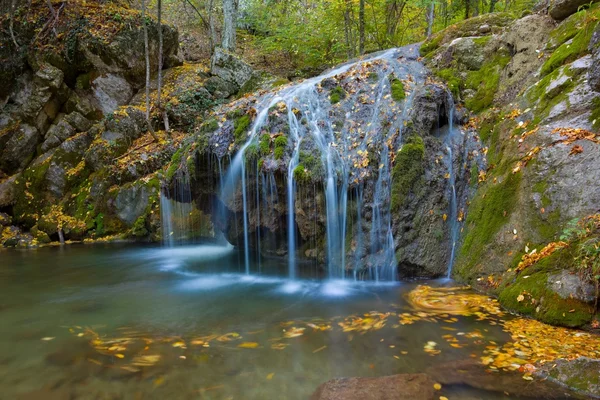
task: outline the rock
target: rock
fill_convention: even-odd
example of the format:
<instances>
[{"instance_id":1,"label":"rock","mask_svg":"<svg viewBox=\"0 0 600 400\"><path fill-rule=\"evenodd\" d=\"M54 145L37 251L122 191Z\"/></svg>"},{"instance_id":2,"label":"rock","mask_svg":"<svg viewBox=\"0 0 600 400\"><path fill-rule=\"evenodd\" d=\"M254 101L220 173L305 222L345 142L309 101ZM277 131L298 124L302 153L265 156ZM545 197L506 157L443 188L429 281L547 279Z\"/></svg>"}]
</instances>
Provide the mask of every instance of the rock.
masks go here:
<instances>
[{"instance_id":1,"label":"rock","mask_svg":"<svg viewBox=\"0 0 600 400\"><path fill-rule=\"evenodd\" d=\"M445 385L464 385L483 390L501 393L510 396L544 399L562 399L570 397L568 391L563 390L558 386L554 384L541 381L534 381L532 382L524 380L521 373L507 372L499 372L491 373L482 365L477 360L465 359L436 365L427 369L426 373L432 377L435 381Z\"/></svg>"},{"instance_id":2,"label":"rock","mask_svg":"<svg viewBox=\"0 0 600 400\"><path fill-rule=\"evenodd\" d=\"M457 38L450 43L447 50L452 55L452 59L459 63L464 65L469 70L478 70L482 65L484 61L484 50L483 46L479 46L475 43L475 39L470 37L464 38Z\"/></svg>"},{"instance_id":3,"label":"rock","mask_svg":"<svg viewBox=\"0 0 600 400\"><path fill-rule=\"evenodd\" d=\"M0 148L0 170L10 174L14 173L25 168L32 159L41 136L36 128L23 122L12 127L8 132L4 133L0 136L0 144L3 144Z\"/></svg>"},{"instance_id":4,"label":"rock","mask_svg":"<svg viewBox=\"0 0 600 400\"><path fill-rule=\"evenodd\" d=\"M55 124L50 127L46 134L46 138L41 147L42 152L45 152L53 148L57 147L63 142L67 139L75 134L76 130L64 119L61 119Z\"/></svg>"},{"instance_id":5,"label":"rock","mask_svg":"<svg viewBox=\"0 0 600 400\"><path fill-rule=\"evenodd\" d=\"M75 127L76 132L84 132L90 129L92 125L91 121L84 117L83 115L76 111L74 111L64 117L64 120L70 124L74 129Z\"/></svg>"},{"instance_id":6,"label":"rock","mask_svg":"<svg viewBox=\"0 0 600 400\"><path fill-rule=\"evenodd\" d=\"M572 360L559 359L542 365L536 370L535 375L539 377L573 389L579 393L594 398L600 398L600 360L582 357Z\"/></svg>"},{"instance_id":7,"label":"rock","mask_svg":"<svg viewBox=\"0 0 600 400\"><path fill-rule=\"evenodd\" d=\"M220 48L216 48L211 59L211 74L212 74L235 86L236 90L240 89L252 78L254 73L252 68L246 63L235 55Z\"/></svg>"},{"instance_id":8,"label":"rock","mask_svg":"<svg viewBox=\"0 0 600 400\"><path fill-rule=\"evenodd\" d=\"M95 112L95 109L90 100L85 96L76 92L73 92L66 102L65 108L68 113L77 112L86 118L93 119L97 116Z\"/></svg>"},{"instance_id":9,"label":"rock","mask_svg":"<svg viewBox=\"0 0 600 400\"><path fill-rule=\"evenodd\" d=\"M115 199L114 204L117 216L125 223L129 226L133 226L134 222L142 215L143 215L148 205L150 193L147 187L142 184L131 184L120 189Z\"/></svg>"},{"instance_id":10,"label":"rock","mask_svg":"<svg viewBox=\"0 0 600 400\"><path fill-rule=\"evenodd\" d=\"M558 94L563 92L565 88L572 84L572 79L568 76L561 73L558 77L550 82L547 87L545 94L548 99L552 99Z\"/></svg>"},{"instance_id":11,"label":"rock","mask_svg":"<svg viewBox=\"0 0 600 400\"><path fill-rule=\"evenodd\" d=\"M549 14L553 19L558 20L562 20L566 18L572 14L578 11L579 7L586 5L590 3L590 1L582 0L555 0L551 2L549 10ZM591 0L594 2L595 0Z\"/></svg>"},{"instance_id":12,"label":"rock","mask_svg":"<svg viewBox=\"0 0 600 400\"><path fill-rule=\"evenodd\" d=\"M491 32L491 28L490 25L486 24L484 24L479 27L479 33L483 34L487 34L487 33Z\"/></svg>"},{"instance_id":13,"label":"rock","mask_svg":"<svg viewBox=\"0 0 600 400\"><path fill-rule=\"evenodd\" d=\"M95 107L100 110L106 115L113 112L120 106L128 104L133 96L133 89L126 79L118 75L107 73L93 80L92 85L92 89Z\"/></svg>"},{"instance_id":14,"label":"rock","mask_svg":"<svg viewBox=\"0 0 600 400\"><path fill-rule=\"evenodd\" d=\"M1 213L0 211L0 226L5 226L10 225L12 221L12 217L9 215L5 213Z\"/></svg>"},{"instance_id":15,"label":"rock","mask_svg":"<svg viewBox=\"0 0 600 400\"><path fill-rule=\"evenodd\" d=\"M21 231L18 227L14 226L9 226L2 229L0 239L0 244L5 247L15 247L18 245L21 238Z\"/></svg>"},{"instance_id":16,"label":"rock","mask_svg":"<svg viewBox=\"0 0 600 400\"><path fill-rule=\"evenodd\" d=\"M521 89L533 83L535 74L542 64L545 59L539 57L539 51L545 48L550 31L554 29L555 25L551 18L545 15L535 14L518 20L511 25L501 37L501 41L505 47L509 48L512 58L500 75L499 89L495 99L503 103L513 101Z\"/></svg>"},{"instance_id":17,"label":"rock","mask_svg":"<svg viewBox=\"0 0 600 400\"><path fill-rule=\"evenodd\" d=\"M10 177L0 181L0 207L5 207L13 204L15 200L15 191L16 187L15 183L20 176L20 174L17 174Z\"/></svg>"},{"instance_id":18,"label":"rock","mask_svg":"<svg viewBox=\"0 0 600 400\"><path fill-rule=\"evenodd\" d=\"M588 71L588 81L591 88L600 93L600 24L594 32L588 48L592 56L592 62L590 67Z\"/></svg>"},{"instance_id":19,"label":"rock","mask_svg":"<svg viewBox=\"0 0 600 400\"><path fill-rule=\"evenodd\" d=\"M331 380L320 385L310 399L315 400L401 400L407 399L416 400L431 400L435 399L433 386L435 382L427 375L423 374L401 374L375 378L340 378Z\"/></svg>"},{"instance_id":20,"label":"rock","mask_svg":"<svg viewBox=\"0 0 600 400\"><path fill-rule=\"evenodd\" d=\"M214 76L207 79L204 84L207 91L215 97L224 99L236 93L236 86L233 84L228 82L217 76Z\"/></svg>"},{"instance_id":21,"label":"rock","mask_svg":"<svg viewBox=\"0 0 600 400\"><path fill-rule=\"evenodd\" d=\"M63 82L64 75L63 71L49 64L44 63L40 67L40 69L36 72L35 76L46 85L54 89L59 89Z\"/></svg>"},{"instance_id":22,"label":"rock","mask_svg":"<svg viewBox=\"0 0 600 400\"><path fill-rule=\"evenodd\" d=\"M563 299L569 299L573 298L588 303L593 303L596 298L596 292L594 284L583 279L578 274L565 270L563 270L556 274L549 275L548 282L549 287Z\"/></svg>"}]
</instances>

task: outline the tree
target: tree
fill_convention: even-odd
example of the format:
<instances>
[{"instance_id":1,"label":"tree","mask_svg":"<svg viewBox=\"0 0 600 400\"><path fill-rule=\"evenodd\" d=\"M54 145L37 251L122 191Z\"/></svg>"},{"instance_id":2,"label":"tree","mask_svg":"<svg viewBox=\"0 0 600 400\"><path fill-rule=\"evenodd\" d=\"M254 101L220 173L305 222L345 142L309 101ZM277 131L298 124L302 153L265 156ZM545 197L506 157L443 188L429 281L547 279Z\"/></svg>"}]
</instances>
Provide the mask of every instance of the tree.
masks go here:
<instances>
[{"instance_id":1,"label":"tree","mask_svg":"<svg viewBox=\"0 0 600 400\"><path fill-rule=\"evenodd\" d=\"M9 29L12 40L14 44L17 49L19 48L19 45L15 37L13 28L14 22L14 18L15 0L11 0L9 15L10 20L9 21Z\"/></svg>"},{"instance_id":2,"label":"tree","mask_svg":"<svg viewBox=\"0 0 600 400\"><path fill-rule=\"evenodd\" d=\"M158 0L157 4L158 34L159 43L158 60L158 67L157 90L157 108L161 113L162 111L165 130L167 132L169 132L169 122L167 112L162 108L161 103L162 76L163 62L163 46L162 23L162 0Z\"/></svg>"},{"instance_id":3,"label":"tree","mask_svg":"<svg viewBox=\"0 0 600 400\"><path fill-rule=\"evenodd\" d=\"M429 6L428 4L427 21L427 29L426 34L427 38L430 38L432 34L432 29L434 21L434 9L435 5L433 1L430 1Z\"/></svg>"},{"instance_id":4,"label":"tree","mask_svg":"<svg viewBox=\"0 0 600 400\"><path fill-rule=\"evenodd\" d=\"M364 1L366 0L359 0L359 53L360 55L364 54L365 40L365 6Z\"/></svg>"},{"instance_id":5,"label":"tree","mask_svg":"<svg viewBox=\"0 0 600 400\"><path fill-rule=\"evenodd\" d=\"M145 98L146 106L145 115L148 129L152 136L154 140L158 141L158 137L157 137L151 124L150 117L150 90L151 72L150 65L149 48L148 31L146 17L145 15L146 11L146 0L141 0L142 14L142 19L144 40L145 60L146 73L145 88Z\"/></svg>"},{"instance_id":6,"label":"tree","mask_svg":"<svg viewBox=\"0 0 600 400\"><path fill-rule=\"evenodd\" d=\"M224 29L222 41L222 47L229 51L234 52L236 48L236 34L237 12L237 0L223 0L223 9L224 21L223 25Z\"/></svg>"}]
</instances>

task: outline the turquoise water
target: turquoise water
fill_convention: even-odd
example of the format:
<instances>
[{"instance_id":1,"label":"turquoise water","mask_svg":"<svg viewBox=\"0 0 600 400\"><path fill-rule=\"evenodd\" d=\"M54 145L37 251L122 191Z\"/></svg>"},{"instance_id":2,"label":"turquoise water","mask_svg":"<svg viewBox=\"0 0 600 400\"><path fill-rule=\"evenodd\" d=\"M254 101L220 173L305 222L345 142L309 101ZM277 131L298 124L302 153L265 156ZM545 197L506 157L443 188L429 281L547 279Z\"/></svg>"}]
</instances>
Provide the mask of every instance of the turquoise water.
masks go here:
<instances>
[{"instance_id":1,"label":"turquoise water","mask_svg":"<svg viewBox=\"0 0 600 400\"><path fill-rule=\"evenodd\" d=\"M313 266L298 269L305 271L303 279L287 281L287 265L284 259L263 259L260 266L251 265L252 276L240 271L239 255L234 249L208 245L169 249L149 246L115 245L74 245L61 248L45 248L33 251L2 251L0 258L0 398L7 399L307 399L318 385L331 378L350 376L381 376L400 373L425 371L430 366L481 355L483 346L475 343L463 348L452 348L441 338L451 330L483 333L486 339L501 343L509 339L500 327L468 317L457 317L456 321L439 322L418 321L410 325L399 325L398 313L413 312L404 297L417 283L378 284L365 282L323 281ZM451 399L506 399L505 394L451 386L444 388L442 394ZM363 318L365 326L380 324L364 331L344 331L342 326L350 316ZM441 352L435 356L425 352L424 345L433 340ZM432 285L448 285L452 282L431 282Z\"/></svg>"}]
</instances>

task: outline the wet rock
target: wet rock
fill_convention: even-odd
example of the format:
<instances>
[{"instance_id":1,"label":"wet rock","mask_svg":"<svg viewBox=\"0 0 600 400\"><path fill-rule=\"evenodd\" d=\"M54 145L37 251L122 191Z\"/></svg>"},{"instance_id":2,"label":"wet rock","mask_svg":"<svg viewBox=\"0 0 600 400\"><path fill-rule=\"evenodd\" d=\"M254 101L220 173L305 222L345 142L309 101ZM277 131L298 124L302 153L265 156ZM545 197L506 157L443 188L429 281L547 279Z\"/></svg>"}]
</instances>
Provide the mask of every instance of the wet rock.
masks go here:
<instances>
[{"instance_id":1,"label":"wet rock","mask_svg":"<svg viewBox=\"0 0 600 400\"><path fill-rule=\"evenodd\" d=\"M37 146L41 138L41 136L36 128L30 125L23 123L15 125L9 132L5 133L0 136L0 163L0 170L10 174L14 173L26 167L33 157Z\"/></svg>"},{"instance_id":2,"label":"wet rock","mask_svg":"<svg viewBox=\"0 0 600 400\"><path fill-rule=\"evenodd\" d=\"M550 99L555 97L555 96L564 91L565 88L572 84L572 80L570 77L563 74L560 74L557 78L551 81L547 87L545 95Z\"/></svg>"},{"instance_id":3,"label":"wet rock","mask_svg":"<svg viewBox=\"0 0 600 400\"><path fill-rule=\"evenodd\" d=\"M216 76L233 85L239 90L241 88L252 78L254 73L252 67L236 56L220 48L216 48L211 59L211 73Z\"/></svg>"},{"instance_id":4,"label":"wet rock","mask_svg":"<svg viewBox=\"0 0 600 400\"><path fill-rule=\"evenodd\" d=\"M596 292L595 287L592 283L585 280L578 274L565 270L563 270L556 274L549 275L548 280L549 288L556 293L563 299L576 299L588 303L594 302L596 298Z\"/></svg>"},{"instance_id":5,"label":"wet rock","mask_svg":"<svg viewBox=\"0 0 600 400\"><path fill-rule=\"evenodd\" d=\"M133 96L133 89L129 82L121 76L108 73L94 79L92 83L92 90L96 108L102 111L105 115L113 112L120 106L128 104Z\"/></svg>"},{"instance_id":6,"label":"wet rock","mask_svg":"<svg viewBox=\"0 0 600 400\"><path fill-rule=\"evenodd\" d=\"M566 18L572 14L578 11L579 7L586 5L590 3L590 1L580 0L555 0L551 2L549 10L549 15L556 20L562 20Z\"/></svg>"},{"instance_id":7,"label":"wet rock","mask_svg":"<svg viewBox=\"0 0 600 400\"><path fill-rule=\"evenodd\" d=\"M468 359L466 360L460 360L441 364L430 367L426 371L434 380L444 385L466 385L475 388L494 392L503 393L512 396L543 399L562 399L569 396L569 391L562 389L557 385L541 381L537 381L531 382L524 380L521 373L503 372L498 372L490 373L485 367L475 360Z\"/></svg>"},{"instance_id":8,"label":"wet rock","mask_svg":"<svg viewBox=\"0 0 600 400\"><path fill-rule=\"evenodd\" d=\"M311 400L399 400L403 399L420 400L431 400L435 399L433 386L435 382L427 375L423 374L401 374L397 375L374 378L340 378L331 380L321 385L311 397Z\"/></svg>"},{"instance_id":9,"label":"wet rock","mask_svg":"<svg viewBox=\"0 0 600 400\"><path fill-rule=\"evenodd\" d=\"M478 70L482 65L484 61L484 47L477 45L474 38L467 37L465 38L457 38L450 43L447 50L457 62L463 64L468 70Z\"/></svg>"},{"instance_id":10,"label":"wet rock","mask_svg":"<svg viewBox=\"0 0 600 400\"><path fill-rule=\"evenodd\" d=\"M541 365L535 372L536 376L572 389L579 393L595 398L600 398L600 360L581 357L574 360L568 360L560 359L553 362Z\"/></svg>"}]
</instances>

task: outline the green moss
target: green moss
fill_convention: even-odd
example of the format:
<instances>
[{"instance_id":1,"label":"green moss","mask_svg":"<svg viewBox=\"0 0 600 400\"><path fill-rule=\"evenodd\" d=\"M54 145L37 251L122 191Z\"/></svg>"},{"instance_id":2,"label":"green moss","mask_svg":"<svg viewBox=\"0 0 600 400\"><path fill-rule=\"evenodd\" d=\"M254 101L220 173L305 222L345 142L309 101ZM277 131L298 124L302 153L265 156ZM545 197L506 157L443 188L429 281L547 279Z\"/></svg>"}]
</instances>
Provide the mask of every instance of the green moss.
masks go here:
<instances>
[{"instance_id":1,"label":"green moss","mask_svg":"<svg viewBox=\"0 0 600 400\"><path fill-rule=\"evenodd\" d=\"M342 87L339 85L332 89L330 96L330 100L331 104L335 104L338 103L345 98L346 94Z\"/></svg>"},{"instance_id":2,"label":"green moss","mask_svg":"<svg viewBox=\"0 0 600 400\"><path fill-rule=\"evenodd\" d=\"M144 215L136 219L130 231L132 236L139 238L146 237L149 233L149 232L146 225L146 216Z\"/></svg>"},{"instance_id":3,"label":"green moss","mask_svg":"<svg viewBox=\"0 0 600 400\"><path fill-rule=\"evenodd\" d=\"M261 134L259 142L259 146L260 154L264 156L269 154L270 152L270 135L268 134Z\"/></svg>"},{"instance_id":4,"label":"green moss","mask_svg":"<svg viewBox=\"0 0 600 400\"><path fill-rule=\"evenodd\" d=\"M548 272L535 272L527 271L527 275L520 274L515 281L501 288L499 299L502 306L514 312L530 316L548 324L569 327L580 327L590 322L592 318L592 312L591 307L580 301L573 299L564 299L548 288ZM545 259L549 264L555 254ZM517 301L520 295L524 296L523 301Z\"/></svg>"},{"instance_id":5,"label":"green moss","mask_svg":"<svg viewBox=\"0 0 600 400\"><path fill-rule=\"evenodd\" d=\"M247 132L249 127L251 123L251 119L249 115L244 115L234 120L234 135L236 143L240 144L246 141L247 137Z\"/></svg>"},{"instance_id":6,"label":"green moss","mask_svg":"<svg viewBox=\"0 0 600 400\"><path fill-rule=\"evenodd\" d=\"M303 164L299 164L294 168L293 172L293 176L295 181L301 184L306 183L309 179L309 175L305 170L305 168Z\"/></svg>"},{"instance_id":7,"label":"green moss","mask_svg":"<svg viewBox=\"0 0 600 400\"><path fill-rule=\"evenodd\" d=\"M449 89L456 98L460 98L460 92L463 88L463 84L462 80L458 74L458 70L451 68L443 69L434 71L436 75L446 82Z\"/></svg>"},{"instance_id":8,"label":"green moss","mask_svg":"<svg viewBox=\"0 0 600 400\"><path fill-rule=\"evenodd\" d=\"M285 148L281 147L276 147L274 150L274 158L278 160L283 158L283 157L285 153Z\"/></svg>"},{"instance_id":9,"label":"green moss","mask_svg":"<svg viewBox=\"0 0 600 400\"><path fill-rule=\"evenodd\" d=\"M490 41L491 37L492 36L485 36L481 37L473 38L473 42L479 47L483 47Z\"/></svg>"},{"instance_id":10,"label":"green moss","mask_svg":"<svg viewBox=\"0 0 600 400\"><path fill-rule=\"evenodd\" d=\"M406 96L405 91L405 89L402 81L398 79L392 79L391 82L391 95L394 100L398 102L404 100Z\"/></svg>"},{"instance_id":11,"label":"green moss","mask_svg":"<svg viewBox=\"0 0 600 400\"><path fill-rule=\"evenodd\" d=\"M245 150L245 154L244 154L247 160L257 160L259 156L259 152L257 144L253 143L249 145L248 145Z\"/></svg>"},{"instance_id":12,"label":"green moss","mask_svg":"<svg viewBox=\"0 0 600 400\"><path fill-rule=\"evenodd\" d=\"M471 187L475 187L476 186L478 182L479 170L478 166L476 162L473 162L471 166L470 171L469 183Z\"/></svg>"},{"instance_id":13,"label":"green moss","mask_svg":"<svg viewBox=\"0 0 600 400\"><path fill-rule=\"evenodd\" d=\"M180 167L182 158L183 158L184 150L185 149L181 148L176 151L171 160L171 162L167 170L166 177L166 178L169 182L172 179L179 168Z\"/></svg>"},{"instance_id":14,"label":"green moss","mask_svg":"<svg viewBox=\"0 0 600 400\"><path fill-rule=\"evenodd\" d=\"M586 19L592 14L597 16L598 12L598 5L594 5L587 10L582 10L575 13L570 16L556 27L549 35L549 39L547 43L547 50L551 50L553 48L562 44L576 36L586 25Z\"/></svg>"},{"instance_id":15,"label":"green moss","mask_svg":"<svg viewBox=\"0 0 600 400\"><path fill-rule=\"evenodd\" d=\"M299 157L300 163L304 165L305 169L309 172L310 176L313 180L321 179L324 175L324 168L320 156L316 156L311 153L304 151L300 151Z\"/></svg>"},{"instance_id":16,"label":"green moss","mask_svg":"<svg viewBox=\"0 0 600 400\"><path fill-rule=\"evenodd\" d=\"M379 77L379 74L375 72L370 72L368 75L368 80L373 83L378 81Z\"/></svg>"},{"instance_id":17,"label":"green moss","mask_svg":"<svg viewBox=\"0 0 600 400\"><path fill-rule=\"evenodd\" d=\"M466 261L466 265L471 266L474 262L478 262L486 246L491 243L496 234L508 220L515 206L518 193L523 174L520 172L516 174L509 173L502 181L496 184L490 182L484 190L478 192L477 196L471 203L466 221L466 234L460 252L460 257L462 261Z\"/></svg>"},{"instance_id":18,"label":"green moss","mask_svg":"<svg viewBox=\"0 0 600 400\"><path fill-rule=\"evenodd\" d=\"M199 128L200 133L211 133L217 130L218 128L218 122L216 119L212 118L201 124L200 129Z\"/></svg>"},{"instance_id":19,"label":"green moss","mask_svg":"<svg viewBox=\"0 0 600 400\"><path fill-rule=\"evenodd\" d=\"M275 140L275 147L286 147L287 145L288 140L287 136L283 135L279 135Z\"/></svg>"},{"instance_id":20,"label":"green moss","mask_svg":"<svg viewBox=\"0 0 600 400\"><path fill-rule=\"evenodd\" d=\"M599 130L600 130L600 97L597 97L592 100L591 116L590 114L589 120L592 124L594 129Z\"/></svg>"},{"instance_id":21,"label":"green moss","mask_svg":"<svg viewBox=\"0 0 600 400\"><path fill-rule=\"evenodd\" d=\"M397 155L395 164L392 170L391 205L392 211L396 212L400 210L416 183L421 180L424 172L424 164L425 148L422 137L417 136L410 136Z\"/></svg>"},{"instance_id":22,"label":"green moss","mask_svg":"<svg viewBox=\"0 0 600 400\"><path fill-rule=\"evenodd\" d=\"M577 32L570 43L564 43L559 46L546 61L542 66L540 72L541 76L545 76L566 63L573 61L585 54L588 53L588 45L591 39L593 32L598 24L597 20L593 22L585 23L583 27Z\"/></svg>"},{"instance_id":23,"label":"green moss","mask_svg":"<svg viewBox=\"0 0 600 400\"><path fill-rule=\"evenodd\" d=\"M278 78L280 79L275 80L271 85L273 88L281 86L286 84L290 82L288 79L282 78Z\"/></svg>"},{"instance_id":24,"label":"green moss","mask_svg":"<svg viewBox=\"0 0 600 400\"><path fill-rule=\"evenodd\" d=\"M500 79L500 74L502 70L508 63L511 59L509 55L497 55L491 60L483 64L479 70L475 71L471 71L467 73L467 78L465 83L466 87L476 91L475 95L465 102L466 106L474 112L479 112L487 108L493 104L494 97L498 88L498 84Z\"/></svg>"}]
</instances>

